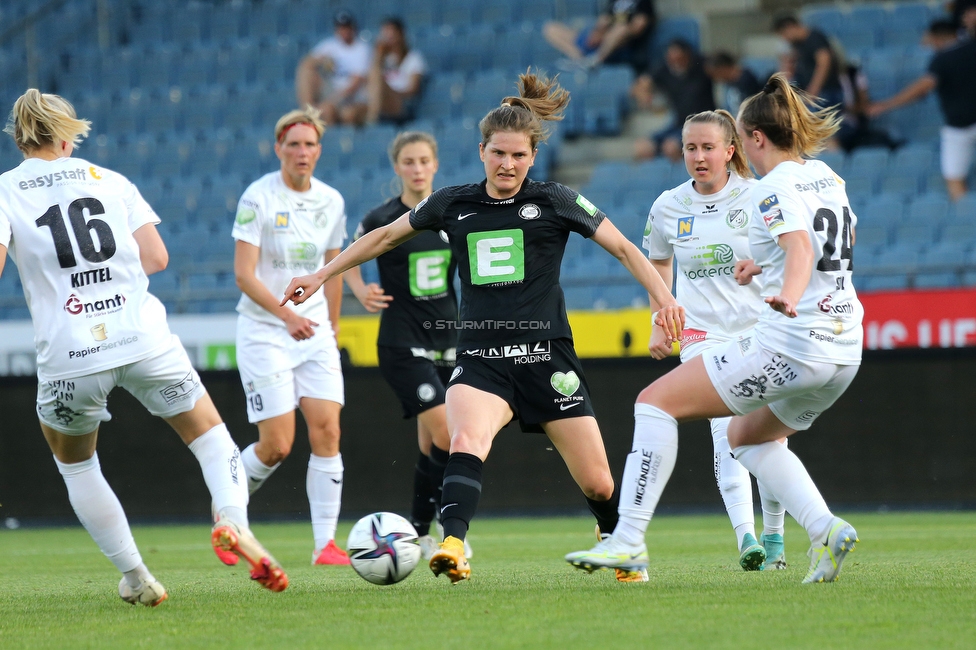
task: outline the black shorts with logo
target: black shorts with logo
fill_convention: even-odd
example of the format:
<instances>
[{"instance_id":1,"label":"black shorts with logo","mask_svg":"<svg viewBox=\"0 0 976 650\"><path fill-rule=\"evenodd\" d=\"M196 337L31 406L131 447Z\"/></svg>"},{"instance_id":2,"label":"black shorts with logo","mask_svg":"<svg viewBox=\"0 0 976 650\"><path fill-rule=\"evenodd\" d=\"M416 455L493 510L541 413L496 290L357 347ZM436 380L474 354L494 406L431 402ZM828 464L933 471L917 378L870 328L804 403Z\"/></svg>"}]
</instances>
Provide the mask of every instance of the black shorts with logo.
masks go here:
<instances>
[{"instance_id":1,"label":"black shorts with logo","mask_svg":"<svg viewBox=\"0 0 976 650\"><path fill-rule=\"evenodd\" d=\"M427 356L416 356L410 348L377 346L379 366L382 375L399 399L402 405L405 419L411 418L433 407L444 404L446 387L455 365L453 359L453 348L448 355L443 351L424 351Z\"/></svg>"},{"instance_id":2,"label":"black shorts with logo","mask_svg":"<svg viewBox=\"0 0 976 650\"><path fill-rule=\"evenodd\" d=\"M518 419L524 432L543 433L542 423L573 417L594 416L586 380L571 340L566 338L458 352L457 365L450 379L450 385L463 384L499 396L509 404Z\"/></svg>"}]
</instances>

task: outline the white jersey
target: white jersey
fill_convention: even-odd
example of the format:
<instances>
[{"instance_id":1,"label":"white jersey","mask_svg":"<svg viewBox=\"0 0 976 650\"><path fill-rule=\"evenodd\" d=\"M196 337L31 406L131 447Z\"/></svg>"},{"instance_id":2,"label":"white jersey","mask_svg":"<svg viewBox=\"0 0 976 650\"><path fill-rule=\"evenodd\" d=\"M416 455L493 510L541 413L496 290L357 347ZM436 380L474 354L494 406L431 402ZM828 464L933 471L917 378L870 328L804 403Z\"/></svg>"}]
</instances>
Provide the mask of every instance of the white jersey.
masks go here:
<instances>
[{"instance_id":1,"label":"white jersey","mask_svg":"<svg viewBox=\"0 0 976 650\"><path fill-rule=\"evenodd\" d=\"M676 296L686 311L686 329L682 347L707 339L728 340L754 327L763 306L760 296L762 276L745 286L738 285L734 278L735 261L752 258L749 247L748 228L751 213L750 192L756 181L742 178L732 172L724 188L715 194L703 195L694 190L692 179L662 194L654 203L650 211L644 233L643 245L651 259L667 259L673 256L677 267Z\"/></svg>"},{"instance_id":2,"label":"white jersey","mask_svg":"<svg viewBox=\"0 0 976 650\"><path fill-rule=\"evenodd\" d=\"M132 183L120 174L95 166L82 159L68 157L49 161L31 157L0 177L0 240L18 267L34 326L38 373L45 380L62 379L95 373L146 359L171 341L162 303L148 292L148 279L141 265L139 248L132 234L143 225L159 223L159 219Z\"/></svg>"},{"instance_id":3,"label":"white jersey","mask_svg":"<svg viewBox=\"0 0 976 650\"><path fill-rule=\"evenodd\" d=\"M325 56L331 60L333 68L332 79L332 92L344 92L352 82L353 76L366 77L368 73L372 56L369 45L358 37L350 44L337 37L332 36L318 43L313 49L311 55L318 57Z\"/></svg>"},{"instance_id":4,"label":"white jersey","mask_svg":"<svg viewBox=\"0 0 976 650\"><path fill-rule=\"evenodd\" d=\"M762 267L765 281L762 297L780 295L782 288L786 253L776 243L782 234L795 231L807 231L813 248L814 258L810 281L796 307L797 317L793 320L767 307L762 310L756 332L758 341L768 349L787 353L798 359L857 366L861 360L863 308L857 297L851 280L853 264L852 240L857 218L850 209L844 182L823 161L809 160L802 164L789 161L779 164L756 185L752 193L752 221L749 231L750 246L756 263Z\"/></svg>"},{"instance_id":5,"label":"white jersey","mask_svg":"<svg viewBox=\"0 0 976 650\"><path fill-rule=\"evenodd\" d=\"M293 276L312 274L323 267L325 251L341 248L344 240L346 219L344 201L338 191L315 178L311 178L311 190L298 192L286 187L279 170L263 176L248 187L240 200L232 234L235 239L257 246L260 252L255 272L257 277L277 298L283 295ZM323 291L318 291L301 304L290 306L296 313L326 326L329 322L327 302ZM281 320L243 294L237 307L239 313L254 320L285 327Z\"/></svg>"}]
</instances>

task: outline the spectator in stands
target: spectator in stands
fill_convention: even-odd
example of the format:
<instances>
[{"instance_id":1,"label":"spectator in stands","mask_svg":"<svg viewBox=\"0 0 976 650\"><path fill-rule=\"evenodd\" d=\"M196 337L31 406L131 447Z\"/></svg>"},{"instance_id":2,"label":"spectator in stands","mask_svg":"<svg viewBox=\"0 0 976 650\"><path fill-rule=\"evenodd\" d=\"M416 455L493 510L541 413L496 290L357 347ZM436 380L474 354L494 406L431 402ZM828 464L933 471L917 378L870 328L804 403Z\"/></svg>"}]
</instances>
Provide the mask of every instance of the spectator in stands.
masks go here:
<instances>
[{"instance_id":1,"label":"spectator in stands","mask_svg":"<svg viewBox=\"0 0 976 650\"><path fill-rule=\"evenodd\" d=\"M362 124L367 114L366 80L370 65L370 52L368 44L359 38L355 19L349 11L341 10L334 15L334 35L318 43L300 63L296 71L296 94L299 106L311 105L318 108L326 124Z\"/></svg>"},{"instance_id":2,"label":"spectator in stands","mask_svg":"<svg viewBox=\"0 0 976 650\"><path fill-rule=\"evenodd\" d=\"M952 20L955 27L971 37L976 35L976 0L956 0L950 3Z\"/></svg>"},{"instance_id":3,"label":"spectator in stands","mask_svg":"<svg viewBox=\"0 0 976 650\"><path fill-rule=\"evenodd\" d=\"M827 36L818 30L805 26L794 15L784 15L774 20L774 31L792 46L796 54L795 70L792 80L795 85L815 97L821 98L826 106L839 105L843 99L839 78L840 61Z\"/></svg>"},{"instance_id":4,"label":"spectator in stands","mask_svg":"<svg viewBox=\"0 0 976 650\"><path fill-rule=\"evenodd\" d=\"M872 125L867 110L870 103L867 77L859 66L851 62L843 64L839 78L842 90L843 102L842 123L834 139L839 147L849 152L859 147L871 146L878 147L882 146L894 149L903 144L892 138L886 131Z\"/></svg>"},{"instance_id":5,"label":"spectator in stands","mask_svg":"<svg viewBox=\"0 0 976 650\"><path fill-rule=\"evenodd\" d=\"M405 36L404 24L399 18L389 17L382 23L375 45L373 57L368 76L368 109L365 122L374 123L382 119L400 123L413 118L414 104L419 95L427 69L427 64L422 54L409 46Z\"/></svg>"},{"instance_id":6,"label":"spectator in stands","mask_svg":"<svg viewBox=\"0 0 976 650\"><path fill-rule=\"evenodd\" d=\"M929 65L928 71L891 98L871 104L868 110L868 115L875 116L921 99L934 89L937 93L946 124L941 129L941 167L949 196L956 201L967 192L966 179L976 148L976 52L976 39L959 40L956 28L951 20L941 19L933 22L927 31L926 41L937 51Z\"/></svg>"},{"instance_id":7,"label":"spectator in stands","mask_svg":"<svg viewBox=\"0 0 976 650\"><path fill-rule=\"evenodd\" d=\"M682 127L687 116L701 112L715 109L712 81L705 72L703 60L690 43L679 38L670 42L665 53L665 63L651 74L641 75L635 82L632 92L639 106L649 108L656 92L662 92L667 99L672 111L672 120L669 126L647 138L638 139L635 143L634 154L636 160L650 159L662 154L675 163L682 159L681 145Z\"/></svg>"},{"instance_id":8,"label":"spectator in stands","mask_svg":"<svg viewBox=\"0 0 976 650\"><path fill-rule=\"evenodd\" d=\"M653 0L606 0L603 9L592 28L577 30L561 22L547 22L543 28L543 35L552 46L567 56L569 66L588 70L605 63L624 63L630 65L639 74L647 69L648 44L656 23L656 15Z\"/></svg>"},{"instance_id":9,"label":"spectator in stands","mask_svg":"<svg viewBox=\"0 0 976 650\"><path fill-rule=\"evenodd\" d=\"M744 99L760 91L763 85L750 70L743 68L733 55L725 51L720 51L713 54L706 59L705 70L714 83L719 84L722 101L720 108L724 109L733 114L737 114L739 106Z\"/></svg>"}]
</instances>

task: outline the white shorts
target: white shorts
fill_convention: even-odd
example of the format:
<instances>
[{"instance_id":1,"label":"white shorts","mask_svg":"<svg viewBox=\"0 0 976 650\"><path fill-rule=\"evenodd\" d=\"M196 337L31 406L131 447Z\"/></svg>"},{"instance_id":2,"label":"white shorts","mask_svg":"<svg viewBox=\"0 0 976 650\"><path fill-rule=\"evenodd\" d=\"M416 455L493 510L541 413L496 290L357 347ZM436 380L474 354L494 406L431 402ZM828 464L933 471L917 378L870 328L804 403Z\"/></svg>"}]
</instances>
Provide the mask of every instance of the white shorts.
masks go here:
<instances>
[{"instance_id":1,"label":"white shorts","mask_svg":"<svg viewBox=\"0 0 976 650\"><path fill-rule=\"evenodd\" d=\"M107 407L108 394L117 386L122 387L142 403L152 415L167 418L189 411L206 392L178 337L173 334L170 344L161 354L113 369L69 379L47 380L39 378L37 400L37 410L40 421L51 428L67 435L83 435L95 431L99 424L112 419Z\"/></svg>"},{"instance_id":2,"label":"white shorts","mask_svg":"<svg viewBox=\"0 0 976 650\"><path fill-rule=\"evenodd\" d=\"M237 362L246 397L248 421L255 423L294 411L303 397L327 400L344 405L344 386L338 349L330 327L319 327L315 336L303 341L296 341L288 333L286 328L257 321L240 315L237 326Z\"/></svg>"},{"instance_id":3,"label":"white shorts","mask_svg":"<svg viewBox=\"0 0 976 650\"><path fill-rule=\"evenodd\" d=\"M808 429L816 419L842 395L857 373L858 366L798 360L782 353L772 352L758 345L754 336L744 336L705 352L702 356L709 379L729 409L737 415L743 415L766 405L783 424L797 431Z\"/></svg>"},{"instance_id":4,"label":"white shorts","mask_svg":"<svg viewBox=\"0 0 976 650\"><path fill-rule=\"evenodd\" d=\"M945 179L952 180L962 180L967 177L976 148L976 124L963 128L947 126L943 126L940 131L941 139L940 153L942 174Z\"/></svg>"}]
</instances>

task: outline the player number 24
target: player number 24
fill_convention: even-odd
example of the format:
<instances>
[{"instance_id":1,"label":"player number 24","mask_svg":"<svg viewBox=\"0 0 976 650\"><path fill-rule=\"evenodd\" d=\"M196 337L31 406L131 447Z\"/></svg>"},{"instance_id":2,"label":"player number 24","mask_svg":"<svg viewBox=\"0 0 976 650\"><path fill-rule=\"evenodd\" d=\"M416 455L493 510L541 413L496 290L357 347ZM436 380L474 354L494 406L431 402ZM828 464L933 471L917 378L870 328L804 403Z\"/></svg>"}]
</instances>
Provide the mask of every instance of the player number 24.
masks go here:
<instances>
[{"instance_id":1,"label":"player number 24","mask_svg":"<svg viewBox=\"0 0 976 650\"><path fill-rule=\"evenodd\" d=\"M815 231L820 232L826 231L826 237L822 249L822 256L817 265L817 270L822 272L841 271L842 267L841 260L848 260L847 271L853 270L853 259L851 219L849 208L844 205L843 210L842 226L839 243L837 239L838 233L838 223L836 214L831 210L824 208L819 209L815 214L813 223ZM837 251L838 243L840 250L839 258L834 256Z\"/></svg>"},{"instance_id":2,"label":"player number 24","mask_svg":"<svg viewBox=\"0 0 976 650\"><path fill-rule=\"evenodd\" d=\"M93 216L105 214L103 205L97 199L89 197L74 200L68 207L68 217L82 257L89 262L98 263L109 259L116 253L116 243L111 228L108 223ZM60 206L56 204L51 206L44 214L35 221L38 228L46 227L50 228L59 263L61 268L71 268L78 265ZM92 219L86 220L84 213L86 208ZM93 233L97 236L99 246L97 250Z\"/></svg>"}]
</instances>

